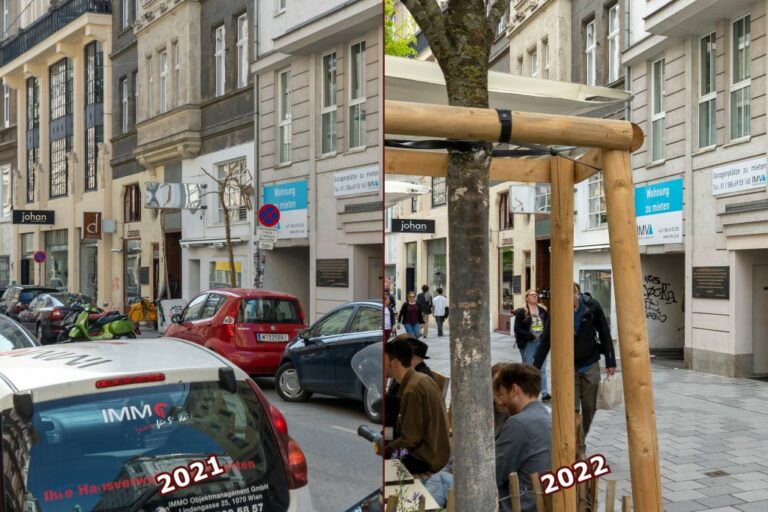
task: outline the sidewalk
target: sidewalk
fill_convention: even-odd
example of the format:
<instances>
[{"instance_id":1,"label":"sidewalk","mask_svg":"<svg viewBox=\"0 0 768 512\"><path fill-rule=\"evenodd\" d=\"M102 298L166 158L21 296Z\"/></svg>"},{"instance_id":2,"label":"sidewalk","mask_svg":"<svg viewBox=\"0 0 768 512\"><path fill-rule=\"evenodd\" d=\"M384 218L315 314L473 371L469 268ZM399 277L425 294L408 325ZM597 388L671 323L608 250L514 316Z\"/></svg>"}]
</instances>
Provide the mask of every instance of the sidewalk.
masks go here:
<instances>
[{"instance_id":1,"label":"sidewalk","mask_svg":"<svg viewBox=\"0 0 768 512\"><path fill-rule=\"evenodd\" d=\"M693 512L706 510L720 512L768 512L768 384L752 380L727 378L653 364L653 381L665 512ZM615 510L621 510L619 500L622 495L631 493L625 411L623 406L613 411L598 411L587 440L589 454L601 453L606 457L613 472L607 478L617 480L617 501ZM448 335L438 339L435 326L430 326L429 336L425 341L429 346L429 367L449 376L450 367ZM513 338L507 335L491 333L492 362L521 360L519 352L513 345ZM601 485L601 502L605 496L604 485Z\"/></svg>"}]
</instances>

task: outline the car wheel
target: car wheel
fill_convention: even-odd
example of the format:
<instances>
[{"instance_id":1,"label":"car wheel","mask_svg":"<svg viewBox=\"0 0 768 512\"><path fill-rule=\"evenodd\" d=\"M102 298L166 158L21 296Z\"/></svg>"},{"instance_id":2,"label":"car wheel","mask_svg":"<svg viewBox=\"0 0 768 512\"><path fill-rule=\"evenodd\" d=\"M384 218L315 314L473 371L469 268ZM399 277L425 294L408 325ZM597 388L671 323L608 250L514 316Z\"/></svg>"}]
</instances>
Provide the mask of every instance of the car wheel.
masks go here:
<instances>
[{"instance_id":1,"label":"car wheel","mask_svg":"<svg viewBox=\"0 0 768 512\"><path fill-rule=\"evenodd\" d=\"M292 363L285 363L279 368L275 378L275 385L278 395L284 400L290 402L303 402L307 400L311 397L312 393L302 389L298 376L298 373Z\"/></svg>"},{"instance_id":2,"label":"car wheel","mask_svg":"<svg viewBox=\"0 0 768 512\"><path fill-rule=\"evenodd\" d=\"M381 398L377 392L372 392L367 388L365 388L363 394L363 401L365 413L369 420L373 423L381 423L381 412L380 408L382 403Z\"/></svg>"}]
</instances>

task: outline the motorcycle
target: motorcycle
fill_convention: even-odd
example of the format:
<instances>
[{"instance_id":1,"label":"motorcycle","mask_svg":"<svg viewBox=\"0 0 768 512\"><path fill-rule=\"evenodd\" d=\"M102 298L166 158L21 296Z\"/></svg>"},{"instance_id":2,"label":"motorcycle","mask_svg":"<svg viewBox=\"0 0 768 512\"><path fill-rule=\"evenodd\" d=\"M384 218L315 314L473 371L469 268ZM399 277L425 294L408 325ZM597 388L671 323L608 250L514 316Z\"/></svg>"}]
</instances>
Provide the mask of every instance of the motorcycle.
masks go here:
<instances>
[{"instance_id":1,"label":"motorcycle","mask_svg":"<svg viewBox=\"0 0 768 512\"><path fill-rule=\"evenodd\" d=\"M114 311L110 312L105 312L91 304L72 304L70 313L62 322L63 329L56 342L101 340L122 339L135 339L138 333L135 329L133 324L127 316Z\"/></svg>"},{"instance_id":2,"label":"motorcycle","mask_svg":"<svg viewBox=\"0 0 768 512\"><path fill-rule=\"evenodd\" d=\"M382 343L375 343L359 351L352 357L351 362L353 370L367 391L368 395L372 401L372 408L381 408L383 393L383 369L382 365L383 351ZM382 488L378 488L361 500L350 507L346 512L374 512L383 510L382 502L383 498ZM358 435L370 442L379 445L383 444L382 435L373 431L366 425L360 425L358 429Z\"/></svg>"}]
</instances>

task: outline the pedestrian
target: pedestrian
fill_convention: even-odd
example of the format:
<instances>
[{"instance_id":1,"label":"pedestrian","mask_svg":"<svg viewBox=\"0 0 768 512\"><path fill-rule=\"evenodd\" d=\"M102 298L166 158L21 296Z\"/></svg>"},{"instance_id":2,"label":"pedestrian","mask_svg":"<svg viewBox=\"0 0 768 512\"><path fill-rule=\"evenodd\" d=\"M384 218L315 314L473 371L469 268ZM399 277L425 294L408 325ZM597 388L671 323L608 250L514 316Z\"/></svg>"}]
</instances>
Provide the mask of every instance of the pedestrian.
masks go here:
<instances>
[{"instance_id":1,"label":"pedestrian","mask_svg":"<svg viewBox=\"0 0 768 512\"><path fill-rule=\"evenodd\" d=\"M396 340L404 339L410 343L413 350L413 355L411 363L411 367L417 372L427 375L437 382L432 371L425 362L425 359L430 359L427 355L428 348L427 344L408 333L397 335ZM394 379L389 386L385 395L385 426L394 427L399 414L400 402L398 397L400 386Z\"/></svg>"},{"instance_id":2,"label":"pedestrian","mask_svg":"<svg viewBox=\"0 0 768 512\"><path fill-rule=\"evenodd\" d=\"M446 318L448 318L449 310L447 298L443 294L443 288L436 288L437 296L433 300L433 311L437 327L437 336L439 337L443 336L443 323Z\"/></svg>"},{"instance_id":3,"label":"pedestrian","mask_svg":"<svg viewBox=\"0 0 768 512\"><path fill-rule=\"evenodd\" d=\"M421 288L421 292L417 297L416 301L420 308L424 321L421 328L421 336L427 339L429 322L429 317L432 313L433 309L433 303L431 294L429 292L429 286L425 284Z\"/></svg>"},{"instance_id":4,"label":"pedestrian","mask_svg":"<svg viewBox=\"0 0 768 512\"><path fill-rule=\"evenodd\" d=\"M577 414L580 410L582 417L582 432L579 442L578 457L583 457L586 452L586 438L596 411L597 396L600 379L600 369L599 362L601 354L605 357L606 374L615 375L616 362L614 349L609 325L601 306L598 301L581 293L579 284L574 283L574 356L575 378L575 405ZM541 368L550 348L550 322L547 322L541 337L541 343L535 355L534 364L535 368Z\"/></svg>"},{"instance_id":5,"label":"pedestrian","mask_svg":"<svg viewBox=\"0 0 768 512\"><path fill-rule=\"evenodd\" d=\"M493 399L494 401L494 438L497 439L507 419L510 416L502 396L494 391ZM492 382L494 382L496 377L504 367L505 367L510 363L497 363L492 366Z\"/></svg>"},{"instance_id":6,"label":"pedestrian","mask_svg":"<svg viewBox=\"0 0 768 512\"><path fill-rule=\"evenodd\" d=\"M394 296L393 296L391 291L388 286L384 286L384 295L389 298L390 305L394 308L395 306L395 301Z\"/></svg>"},{"instance_id":7,"label":"pedestrian","mask_svg":"<svg viewBox=\"0 0 768 512\"><path fill-rule=\"evenodd\" d=\"M528 364L533 364L535 354L540 344L540 340L549 315L547 309L538 303L538 295L535 290L531 289L525 293L525 306L516 310L514 328L515 339L521 354L523 363ZM543 364L541 370L542 383L541 381L542 401L551 401L551 396L548 392L546 368Z\"/></svg>"},{"instance_id":8,"label":"pedestrian","mask_svg":"<svg viewBox=\"0 0 768 512\"><path fill-rule=\"evenodd\" d=\"M400 386L398 396L400 400L400 410L394 431L394 439L384 445L384 454L388 459L395 453L406 449L406 454L399 459L413 476L438 472L445 467L450 457L450 442L446 410L442 394L433 379L422 373L417 372L412 368L413 350L411 343L406 339L399 337L384 346L384 361L385 377L392 377Z\"/></svg>"},{"instance_id":9,"label":"pedestrian","mask_svg":"<svg viewBox=\"0 0 768 512\"><path fill-rule=\"evenodd\" d=\"M385 293L383 301L384 301L384 342L388 341L392 333L395 320L394 304L393 305L389 294Z\"/></svg>"},{"instance_id":10,"label":"pedestrian","mask_svg":"<svg viewBox=\"0 0 768 512\"><path fill-rule=\"evenodd\" d=\"M420 308L416 302L416 293L412 291L408 293L408 300L401 307L398 317L398 323L403 325L406 332L417 338L420 336L420 325L424 323L424 319Z\"/></svg>"},{"instance_id":11,"label":"pedestrian","mask_svg":"<svg viewBox=\"0 0 768 512\"><path fill-rule=\"evenodd\" d=\"M535 473L542 474L549 471L551 464L551 416L546 407L538 400L541 378L539 370L530 365L510 363L500 369L493 383L494 394L510 413L495 442L496 479L501 512L512 512L509 485L509 475L514 472L518 474L520 489L520 512L533 512L537 510L532 490L531 475Z\"/></svg>"}]
</instances>

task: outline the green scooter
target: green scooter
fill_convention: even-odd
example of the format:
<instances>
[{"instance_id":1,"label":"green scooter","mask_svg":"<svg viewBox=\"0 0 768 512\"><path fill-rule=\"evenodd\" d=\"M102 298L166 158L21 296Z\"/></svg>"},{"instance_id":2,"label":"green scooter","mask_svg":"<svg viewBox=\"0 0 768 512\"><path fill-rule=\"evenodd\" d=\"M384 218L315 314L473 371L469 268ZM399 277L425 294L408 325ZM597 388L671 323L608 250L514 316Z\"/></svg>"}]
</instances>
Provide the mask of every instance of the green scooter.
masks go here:
<instances>
[{"instance_id":1,"label":"green scooter","mask_svg":"<svg viewBox=\"0 0 768 512\"><path fill-rule=\"evenodd\" d=\"M137 334L133 324L127 316L116 312L110 312L104 313L94 305L88 304L84 305L75 305L71 306L72 311L63 322L63 329L57 342L123 339L135 339Z\"/></svg>"}]
</instances>

